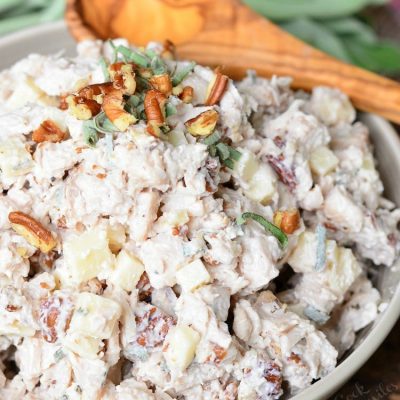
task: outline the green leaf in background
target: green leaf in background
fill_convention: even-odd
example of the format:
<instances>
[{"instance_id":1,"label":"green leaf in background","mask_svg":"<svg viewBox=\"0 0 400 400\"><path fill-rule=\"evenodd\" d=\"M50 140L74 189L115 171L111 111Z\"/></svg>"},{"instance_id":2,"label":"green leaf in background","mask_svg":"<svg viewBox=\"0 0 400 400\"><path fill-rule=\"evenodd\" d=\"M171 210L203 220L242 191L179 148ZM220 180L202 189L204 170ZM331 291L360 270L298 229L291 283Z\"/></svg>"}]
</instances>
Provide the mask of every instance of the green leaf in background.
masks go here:
<instances>
[{"instance_id":1,"label":"green leaf in background","mask_svg":"<svg viewBox=\"0 0 400 400\"><path fill-rule=\"evenodd\" d=\"M306 18L299 18L281 25L287 31L313 46L318 48L334 56L347 62L351 62L352 60L343 42L332 31L328 29L322 24Z\"/></svg>"},{"instance_id":2,"label":"green leaf in background","mask_svg":"<svg viewBox=\"0 0 400 400\"><path fill-rule=\"evenodd\" d=\"M273 20L280 21L286 21L294 18L303 17L309 17L321 19L326 19L347 16L355 13L370 5L381 5L387 3L389 0L243 0L243 2L259 13Z\"/></svg>"},{"instance_id":3,"label":"green leaf in background","mask_svg":"<svg viewBox=\"0 0 400 400\"><path fill-rule=\"evenodd\" d=\"M346 47L351 55L352 59L355 64L367 69L374 71L378 71L382 73L393 74L400 72L400 47L389 42L384 42L380 41L375 43L361 42L356 39L351 39L346 42Z\"/></svg>"}]
</instances>

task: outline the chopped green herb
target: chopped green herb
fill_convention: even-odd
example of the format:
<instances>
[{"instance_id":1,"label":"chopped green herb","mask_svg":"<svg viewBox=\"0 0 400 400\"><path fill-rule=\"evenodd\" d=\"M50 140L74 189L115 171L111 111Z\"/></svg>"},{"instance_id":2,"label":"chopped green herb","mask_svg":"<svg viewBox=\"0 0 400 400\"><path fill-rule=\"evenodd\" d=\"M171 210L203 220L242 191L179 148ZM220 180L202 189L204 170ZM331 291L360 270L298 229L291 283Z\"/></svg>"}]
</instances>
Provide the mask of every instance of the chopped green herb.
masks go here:
<instances>
[{"instance_id":1,"label":"chopped green herb","mask_svg":"<svg viewBox=\"0 0 400 400\"><path fill-rule=\"evenodd\" d=\"M216 157L217 153L217 149L215 144L213 144L209 146L209 152L212 157Z\"/></svg>"},{"instance_id":2,"label":"chopped green herb","mask_svg":"<svg viewBox=\"0 0 400 400\"><path fill-rule=\"evenodd\" d=\"M108 70L106 61L104 57L101 57L100 61L99 62L102 68L103 73L105 81L110 81L110 75Z\"/></svg>"},{"instance_id":3,"label":"chopped green herb","mask_svg":"<svg viewBox=\"0 0 400 400\"><path fill-rule=\"evenodd\" d=\"M230 156L229 146L221 142L216 145L216 147L221 161L223 161L227 160Z\"/></svg>"},{"instance_id":4,"label":"chopped green herb","mask_svg":"<svg viewBox=\"0 0 400 400\"><path fill-rule=\"evenodd\" d=\"M323 225L319 224L318 223L316 230L317 243L316 256L316 261L315 268L314 268L316 272L321 272L325 269L326 261L326 229Z\"/></svg>"},{"instance_id":5,"label":"chopped green herb","mask_svg":"<svg viewBox=\"0 0 400 400\"><path fill-rule=\"evenodd\" d=\"M169 103L167 103L165 107L166 116L168 117L177 113L177 109L176 108L173 104Z\"/></svg>"},{"instance_id":6,"label":"chopped green herb","mask_svg":"<svg viewBox=\"0 0 400 400\"><path fill-rule=\"evenodd\" d=\"M150 58L150 59L154 59L153 58L158 56L156 52L154 50L150 49L146 49L145 52L146 56Z\"/></svg>"},{"instance_id":7,"label":"chopped green herb","mask_svg":"<svg viewBox=\"0 0 400 400\"><path fill-rule=\"evenodd\" d=\"M154 75L161 75L166 73L167 72L167 68L165 64L159 56L156 55L152 58L151 63L151 68L153 71Z\"/></svg>"},{"instance_id":8,"label":"chopped green herb","mask_svg":"<svg viewBox=\"0 0 400 400\"><path fill-rule=\"evenodd\" d=\"M113 42L111 39L109 40L108 41L108 42L113 49L113 61L111 62L116 63L118 59L118 52L117 47Z\"/></svg>"},{"instance_id":9,"label":"chopped green herb","mask_svg":"<svg viewBox=\"0 0 400 400\"><path fill-rule=\"evenodd\" d=\"M132 62L144 68L149 66L149 61L147 57L143 54L137 51L134 51L127 47L121 45L117 47L116 51L119 53L123 55L125 61L128 62Z\"/></svg>"},{"instance_id":10,"label":"chopped green herb","mask_svg":"<svg viewBox=\"0 0 400 400\"><path fill-rule=\"evenodd\" d=\"M306 317L320 325L324 324L328 321L330 317L325 313L313 307L314 306L307 305L304 310L303 312Z\"/></svg>"},{"instance_id":11,"label":"chopped green herb","mask_svg":"<svg viewBox=\"0 0 400 400\"><path fill-rule=\"evenodd\" d=\"M107 117L104 112L102 112L95 116L93 120L95 129L99 132L106 134L112 133L118 131L118 129Z\"/></svg>"},{"instance_id":12,"label":"chopped green herb","mask_svg":"<svg viewBox=\"0 0 400 400\"><path fill-rule=\"evenodd\" d=\"M128 103L132 105L133 107L137 107L141 101L141 98L137 95L132 95L128 98L127 103Z\"/></svg>"},{"instance_id":13,"label":"chopped green herb","mask_svg":"<svg viewBox=\"0 0 400 400\"><path fill-rule=\"evenodd\" d=\"M223 164L229 168L233 170L234 168L234 161L230 159L225 159L227 160L223 160Z\"/></svg>"},{"instance_id":14,"label":"chopped green herb","mask_svg":"<svg viewBox=\"0 0 400 400\"><path fill-rule=\"evenodd\" d=\"M92 147L94 147L98 141L99 140L98 135L96 128L96 126L93 120L88 120L83 122L83 136L84 142L88 145Z\"/></svg>"},{"instance_id":15,"label":"chopped green herb","mask_svg":"<svg viewBox=\"0 0 400 400\"><path fill-rule=\"evenodd\" d=\"M196 64L195 62L191 62L190 64L176 72L172 78L172 80L173 86L177 86L179 84L186 78L188 74L192 72Z\"/></svg>"},{"instance_id":16,"label":"chopped green herb","mask_svg":"<svg viewBox=\"0 0 400 400\"><path fill-rule=\"evenodd\" d=\"M64 356L65 358L65 353L61 350L63 349L58 349L54 354L54 358L55 362L56 362L60 361Z\"/></svg>"},{"instance_id":17,"label":"chopped green herb","mask_svg":"<svg viewBox=\"0 0 400 400\"><path fill-rule=\"evenodd\" d=\"M240 158L242 154L237 150L230 146L228 146L229 151L230 155L230 158L235 161L238 161Z\"/></svg>"},{"instance_id":18,"label":"chopped green herb","mask_svg":"<svg viewBox=\"0 0 400 400\"><path fill-rule=\"evenodd\" d=\"M209 136L204 139L203 143L208 146L210 146L216 144L221 138L221 133L218 131L216 131Z\"/></svg>"},{"instance_id":19,"label":"chopped green herb","mask_svg":"<svg viewBox=\"0 0 400 400\"><path fill-rule=\"evenodd\" d=\"M239 216L236 221L239 226L245 223L247 219L251 219L257 222L264 227L265 230L273 235L279 242L282 248L286 247L288 243L287 235L283 231L260 215L250 212L246 212Z\"/></svg>"}]
</instances>

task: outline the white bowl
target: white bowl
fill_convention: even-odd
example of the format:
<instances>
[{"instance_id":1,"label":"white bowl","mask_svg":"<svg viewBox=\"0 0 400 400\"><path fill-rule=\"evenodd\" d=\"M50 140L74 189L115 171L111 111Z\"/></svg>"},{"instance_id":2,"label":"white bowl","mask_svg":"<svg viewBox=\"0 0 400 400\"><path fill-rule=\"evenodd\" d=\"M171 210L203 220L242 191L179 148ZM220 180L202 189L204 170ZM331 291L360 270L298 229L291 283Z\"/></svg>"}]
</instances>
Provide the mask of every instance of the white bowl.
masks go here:
<instances>
[{"instance_id":1,"label":"white bowl","mask_svg":"<svg viewBox=\"0 0 400 400\"><path fill-rule=\"evenodd\" d=\"M333 372L296 396L291 400L318 400L326 399L336 391L359 369L376 350L386 337L396 322L400 314L400 262L394 268L381 267L377 286L381 293L383 302L389 303L387 308L372 325L367 327L360 332L353 350L337 367ZM4 69L30 53L50 54L65 49L67 54L74 54L75 44L62 21L25 30L0 38L0 70ZM379 170L385 186L385 195L400 206L400 187L398 180L400 173L400 141L395 130L388 122L377 116L370 114L363 114L359 117L370 129L371 137L375 147L375 154L379 163Z\"/></svg>"}]
</instances>

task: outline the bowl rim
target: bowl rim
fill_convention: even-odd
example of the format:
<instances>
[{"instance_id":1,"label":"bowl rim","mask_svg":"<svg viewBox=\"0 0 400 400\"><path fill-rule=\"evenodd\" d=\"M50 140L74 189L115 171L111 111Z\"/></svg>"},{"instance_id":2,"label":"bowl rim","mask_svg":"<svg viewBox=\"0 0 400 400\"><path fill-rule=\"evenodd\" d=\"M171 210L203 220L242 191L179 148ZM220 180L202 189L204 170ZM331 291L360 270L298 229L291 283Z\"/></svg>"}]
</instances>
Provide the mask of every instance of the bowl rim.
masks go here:
<instances>
[{"instance_id":1,"label":"bowl rim","mask_svg":"<svg viewBox=\"0 0 400 400\"><path fill-rule=\"evenodd\" d=\"M357 372L375 352L391 331L400 316L400 282L398 282L397 287L386 308L382 313L380 319L355 350L329 374L290 399L294 400L313 400L326 399L336 391ZM65 21L60 21L47 23L8 34L0 38L0 51L3 46L17 45L21 45L25 38L35 36L44 40L50 40L52 33L63 34L68 35ZM376 115L367 113L363 113L362 118L368 126L374 125L375 129L382 131L391 147L399 149L398 154L399 164L400 162L400 139L397 133L391 124L386 120ZM37 40L38 44L38 51L40 54L40 40ZM76 0L69 0L70 4Z\"/></svg>"}]
</instances>

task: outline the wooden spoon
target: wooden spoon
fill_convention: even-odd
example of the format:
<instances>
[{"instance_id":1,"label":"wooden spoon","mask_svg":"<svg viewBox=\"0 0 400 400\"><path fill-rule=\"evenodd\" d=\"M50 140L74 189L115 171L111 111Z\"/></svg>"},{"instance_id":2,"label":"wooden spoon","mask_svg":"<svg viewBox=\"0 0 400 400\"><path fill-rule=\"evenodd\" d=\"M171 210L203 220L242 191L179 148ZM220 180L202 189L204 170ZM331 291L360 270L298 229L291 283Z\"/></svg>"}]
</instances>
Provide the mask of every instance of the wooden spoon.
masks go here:
<instances>
[{"instance_id":1,"label":"wooden spoon","mask_svg":"<svg viewBox=\"0 0 400 400\"><path fill-rule=\"evenodd\" d=\"M236 0L68 0L66 15L67 24L76 39L126 37L132 44L143 45L152 40L161 41L169 39L176 43L179 57L212 66L222 65L227 74L236 79L243 77L248 69L253 69L261 76L270 77L274 75L289 76L293 77L293 87L308 90L320 85L336 87L347 93L358 109L378 114L394 122L400 123L400 84L391 80L337 60L311 47L287 33Z\"/></svg>"}]
</instances>

